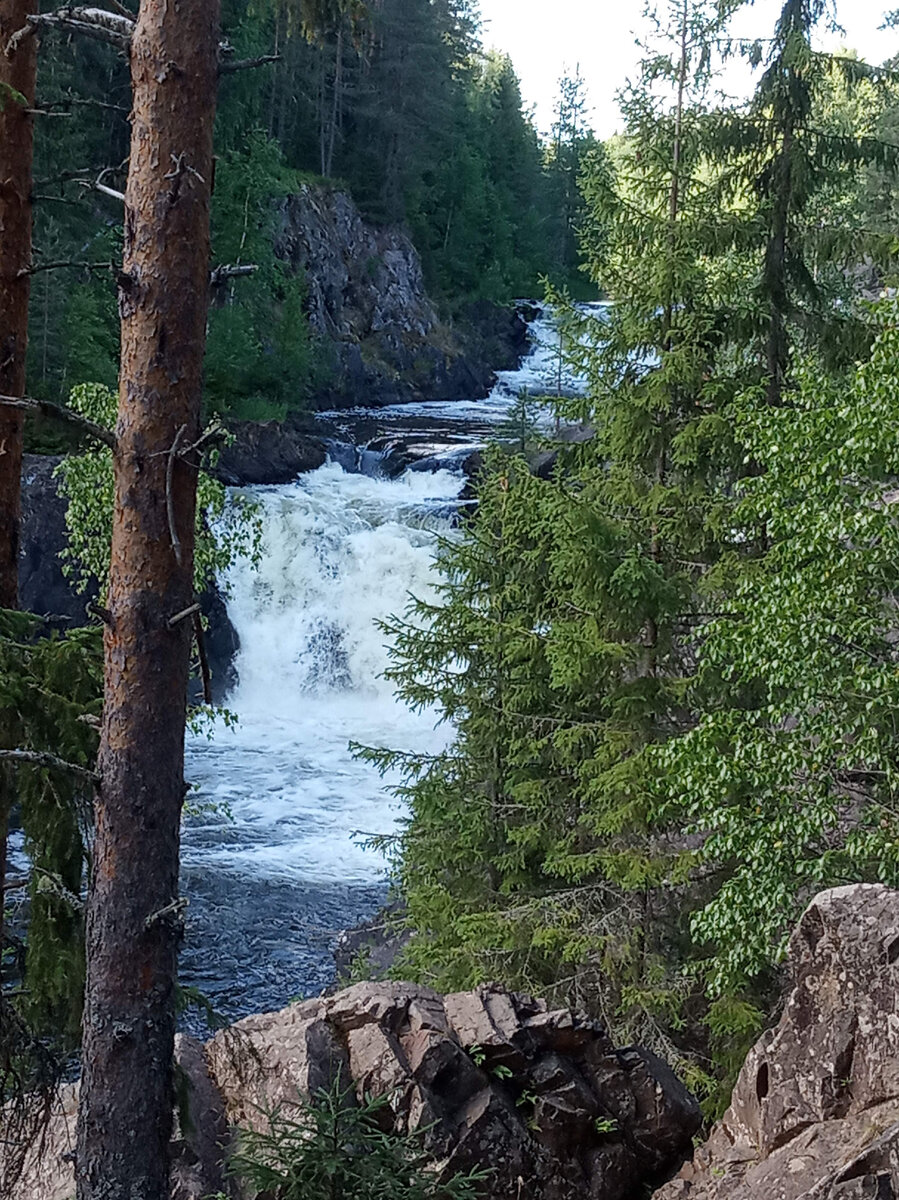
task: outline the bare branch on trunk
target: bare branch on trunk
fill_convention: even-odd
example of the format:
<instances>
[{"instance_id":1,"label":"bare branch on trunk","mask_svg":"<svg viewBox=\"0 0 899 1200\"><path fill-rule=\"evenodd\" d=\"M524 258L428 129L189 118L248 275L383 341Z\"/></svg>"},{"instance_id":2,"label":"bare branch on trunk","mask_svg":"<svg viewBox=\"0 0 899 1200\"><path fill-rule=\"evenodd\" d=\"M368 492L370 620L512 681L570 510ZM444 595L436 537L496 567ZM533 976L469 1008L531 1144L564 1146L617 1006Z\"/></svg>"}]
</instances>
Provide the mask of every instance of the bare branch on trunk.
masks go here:
<instances>
[{"instance_id":1,"label":"bare branch on trunk","mask_svg":"<svg viewBox=\"0 0 899 1200\"><path fill-rule=\"evenodd\" d=\"M50 30L79 35L111 45L125 55L129 52L136 20L129 10L114 0L110 0L117 12L86 6L65 6L48 13L29 14L25 22L9 40L8 49L15 50L21 42L41 30ZM243 60L233 60L234 48L226 39L218 44L218 71L223 74L256 68L281 61L279 54L263 55Z\"/></svg>"},{"instance_id":2,"label":"bare branch on trunk","mask_svg":"<svg viewBox=\"0 0 899 1200\"><path fill-rule=\"evenodd\" d=\"M95 783L98 778L97 773L92 770L70 762L50 753L15 748L13 749L0 749L0 761L6 761L55 770L74 775L90 783Z\"/></svg>"},{"instance_id":3,"label":"bare branch on trunk","mask_svg":"<svg viewBox=\"0 0 899 1200\"><path fill-rule=\"evenodd\" d=\"M18 276L30 275L49 270L73 268L89 271L100 270L115 270L114 264L109 261L100 262L65 260L49 262L40 262L19 269Z\"/></svg>"},{"instance_id":4,"label":"bare branch on trunk","mask_svg":"<svg viewBox=\"0 0 899 1200\"><path fill-rule=\"evenodd\" d=\"M197 602L173 615L168 620L168 625L171 629L181 621L200 612L200 604Z\"/></svg>"},{"instance_id":5,"label":"bare branch on trunk","mask_svg":"<svg viewBox=\"0 0 899 1200\"><path fill-rule=\"evenodd\" d=\"M73 410L61 405L28 397L17 397L0 395L0 409L8 409L34 412L69 425L115 451L116 441L113 432L81 415Z\"/></svg>"},{"instance_id":6,"label":"bare branch on trunk","mask_svg":"<svg viewBox=\"0 0 899 1200\"><path fill-rule=\"evenodd\" d=\"M278 54L260 56L242 60L231 60L224 56L228 48L223 46L219 64L219 73L224 74L236 73L240 71L258 68L262 66L279 62L282 56Z\"/></svg>"},{"instance_id":7,"label":"bare branch on trunk","mask_svg":"<svg viewBox=\"0 0 899 1200\"><path fill-rule=\"evenodd\" d=\"M205 641L205 633L201 614L198 605L193 617L193 624L195 640L198 655L203 692L204 703L211 707L213 703L211 672Z\"/></svg>"},{"instance_id":8,"label":"bare branch on trunk","mask_svg":"<svg viewBox=\"0 0 899 1200\"><path fill-rule=\"evenodd\" d=\"M231 279L251 276L258 271L258 264L225 264L213 269L210 273L210 285L212 289L218 288Z\"/></svg>"},{"instance_id":9,"label":"bare branch on trunk","mask_svg":"<svg viewBox=\"0 0 899 1200\"><path fill-rule=\"evenodd\" d=\"M182 552L181 541L177 529L177 525L174 498L172 487L174 475L174 467L175 461L178 456L178 448L182 437L188 428L183 424L178 430L168 454L166 472L166 507L172 548L178 565L182 566Z\"/></svg>"},{"instance_id":10,"label":"bare branch on trunk","mask_svg":"<svg viewBox=\"0 0 899 1200\"><path fill-rule=\"evenodd\" d=\"M23 41L41 30L56 30L71 34L77 34L111 45L125 54L129 49L134 27L134 18L92 7L66 6L51 12L28 14L25 24L8 40L7 53L15 51Z\"/></svg>"}]
</instances>

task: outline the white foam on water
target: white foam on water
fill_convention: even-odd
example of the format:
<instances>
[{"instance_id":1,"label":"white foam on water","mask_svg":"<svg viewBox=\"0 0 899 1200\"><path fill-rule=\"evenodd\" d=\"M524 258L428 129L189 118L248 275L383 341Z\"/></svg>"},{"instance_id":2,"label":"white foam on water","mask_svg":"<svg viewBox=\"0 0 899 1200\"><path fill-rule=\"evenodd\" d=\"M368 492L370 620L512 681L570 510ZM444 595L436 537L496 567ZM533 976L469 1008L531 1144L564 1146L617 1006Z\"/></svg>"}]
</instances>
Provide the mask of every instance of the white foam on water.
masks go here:
<instances>
[{"instance_id":1,"label":"white foam on water","mask_svg":"<svg viewBox=\"0 0 899 1200\"><path fill-rule=\"evenodd\" d=\"M401 814L375 770L351 755L349 741L410 750L437 750L446 743L447 730L435 727L434 713L413 713L398 701L382 674L388 663L388 646L377 622L405 610L410 594L435 600L433 557L438 536L451 531L450 517L463 479L450 471L410 472L393 481L346 473L339 465L329 464L289 485L253 489L263 520L264 556L257 572L241 562L230 572L228 611L242 644L236 664L240 682L227 703L241 721L236 731L217 726L210 741L198 735L189 739L187 776L199 785L199 801L230 809L232 820L217 812L189 819L184 841L184 861L214 869L304 881L365 882L384 874L384 858L352 837L354 832L390 833Z\"/></svg>"},{"instance_id":2,"label":"white foam on water","mask_svg":"<svg viewBox=\"0 0 899 1200\"><path fill-rule=\"evenodd\" d=\"M451 733L430 712L412 713L396 699L382 675L390 655L378 622L405 610L410 592L425 600L436 600L433 560L437 538L451 531L451 515L464 479L452 471L410 471L395 480L352 474L332 462L288 485L252 489L262 508L265 553L258 570L239 562L228 576L228 611L242 644L236 661L239 683L227 704L239 717L238 728L215 727L211 739L194 735L188 739L187 775L200 789L193 802L218 804L219 810L189 818L184 834L183 862L200 870L306 883L369 883L384 876L384 858L355 839L353 833L390 834L403 814L375 770L352 755L349 742L429 753L443 747ZM468 444L479 444L485 427L505 421L519 392L548 393L558 384L558 334L548 310L531 324L532 351L516 371L502 372L488 400L397 406L376 411L380 417L436 415L475 429ZM583 384L562 371L561 387L575 391Z\"/></svg>"},{"instance_id":3,"label":"white foam on water","mask_svg":"<svg viewBox=\"0 0 899 1200\"><path fill-rule=\"evenodd\" d=\"M585 382L568 368L560 355L560 335L550 307L540 305L540 314L529 325L530 350L517 369L498 372L496 382L488 397L478 400L430 401L373 408L361 408L320 415L345 417L352 412L375 414L383 418L425 416L463 423L470 421L498 425L506 421L515 402L523 391L535 396L582 393ZM608 305L604 302L577 305L583 315L602 321Z\"/></svg>"}]
</instances>

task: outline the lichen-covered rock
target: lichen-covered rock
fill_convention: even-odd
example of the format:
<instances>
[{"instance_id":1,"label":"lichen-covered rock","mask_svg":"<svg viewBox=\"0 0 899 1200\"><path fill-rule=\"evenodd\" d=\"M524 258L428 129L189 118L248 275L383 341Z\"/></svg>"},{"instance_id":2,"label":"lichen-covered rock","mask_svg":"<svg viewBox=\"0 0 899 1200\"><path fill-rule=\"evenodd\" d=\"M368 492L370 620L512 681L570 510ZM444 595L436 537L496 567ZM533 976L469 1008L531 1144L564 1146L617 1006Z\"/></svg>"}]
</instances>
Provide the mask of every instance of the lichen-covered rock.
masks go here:
<instances>
[{"instance_id":1,"label":"lichen-covered rock","mask_svg":"<svg viewBox=\"0 0 899 1200\"><path fill-rule=\"evenodd\" d=\"M730 1108L690 1163L657 1195L656 1200L893 1200L899 1196L899 892L877 885L852 885L823 892L811 902L790 941L788 959L792 982L779 1024L761 1038L748 1056L735 1087Z\"/></svg>"},{"instance_id":2,"label":"lichen-covered rock","mask_svg":"<svg viewBox=\"0 0 899 1200\"><path fill-rule=\"evenodd\" d=\"M250 1017L215 1035L202 1049L189 1039L179 1039L180 1132L173 1146L173 1200L198 1200L236 1186L221 1170L230 1127L266 1128L267 1114L277 1109L289 1115L298 1098L341 1079L361 1093L388 1095L391 1120L398 1131L423 1130L435 1170L448 1175L476 1167L490 1170L484 1200L624 1200L678 1165L700 1121L697 1104L663 1063L641 1050L616 1050L601 1026L574 1012L548 1010L544 1003L491 986L446 996L416 985L389 982L359 984L332 996L289 1006L281 1012ZM15 1200L66 1200L72 1193L76 1089L64 1089L42 1151L34 1156Z\"/></svg>"}]
</instances>

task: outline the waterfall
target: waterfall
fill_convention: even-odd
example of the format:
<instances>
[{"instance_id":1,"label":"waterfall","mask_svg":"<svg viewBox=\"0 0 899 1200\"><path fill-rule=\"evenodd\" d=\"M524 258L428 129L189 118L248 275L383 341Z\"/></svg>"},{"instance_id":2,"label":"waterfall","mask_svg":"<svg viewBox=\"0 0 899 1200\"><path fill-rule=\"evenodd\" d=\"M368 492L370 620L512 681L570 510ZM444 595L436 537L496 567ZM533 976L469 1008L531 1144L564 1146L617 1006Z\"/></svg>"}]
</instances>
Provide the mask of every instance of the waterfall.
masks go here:
<instances>
[{"instance_id":1,"label":"waterfall","mask_svg":"<svg viewBox=\"0 0 899 1200\"><path fill-rule=\"evenodd\" d=\"M393 479L378 474L380 448L395 440L418 440L419 467L454 466L505 419L520 390L553 392L558 381L558 335L549 315L532 324L532 352L517 371L503 372L487 401L409 405L366 412L331 414L336 460L288 485L253 488L263 523L263 555L258 570L240 561L225 579L229 616L240 638L236 687L226 703L238 718L188 738L186 776L195 786L183 835L182 892L190 901L181 969L184 980L200 987L229 1018L281 1006L294 994L318 990L333 980L329 948L337 931L372 915L386 895L385 862L364 843L364 834L390 834L404 814L375 770L352 755L349 742L424 752L440 751L452 733L430 712L412 713L395 698L383 675L390 654L378 621L404 613L410 593L428 601L435 598L434 552L438 537L450 535L464 477L457 469L411 469ZM562 388L578 385L563 374Z\"/></svg>"},{"instance_id":2,"label":"waterfall","mask_svg":"<svg viewBox=\"0 0 899 1200\"><path fill-rule=\"evenodd\" d=\"M434 732L434 714L414 714L396 700L382 674L388 663L388 648L377 622L405 610L410 594L434 599L433 560L436 537L448 532L462 478L449 472L409 472L394 481L347 473L337 464L328 464L288 485L253 489L262 517L264 553L257 571L237 563L227 580L229 614L242 644L236 664L239 684L227 704L239 717L236 729L219 723L209 741L199 735L190 740L188 776L200 784L200 799L222 809L190 822L185 839L185 861L215 869L313 881L368 882L383 874L384 860L352 839L353 830L382 834L394 828L397 812L375 771L352 756L349 740L412 749L438 748L446 734Z\"/></svg>"}]
</instances>

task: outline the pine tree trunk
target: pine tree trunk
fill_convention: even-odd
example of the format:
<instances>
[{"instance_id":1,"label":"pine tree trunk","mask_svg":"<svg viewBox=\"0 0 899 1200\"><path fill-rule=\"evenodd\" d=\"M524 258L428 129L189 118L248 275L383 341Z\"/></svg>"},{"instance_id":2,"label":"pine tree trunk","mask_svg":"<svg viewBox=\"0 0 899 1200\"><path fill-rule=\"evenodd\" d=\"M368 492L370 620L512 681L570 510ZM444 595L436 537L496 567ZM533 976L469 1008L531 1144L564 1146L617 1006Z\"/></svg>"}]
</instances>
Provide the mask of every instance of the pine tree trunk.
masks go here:
<instances>
[{"instance_id":1,"label":"pine tree trunk","mask_svg":"<svg viewBox=\"0 0 899 1200\"><path fill-rule=\"evenodd\" d=\"M0 0L0 221L0 395L19 398L25 394L25 362L27 342L30 275L18 273L30 265L32 229L31 198L34 117L24 110L35 105L36 39L27 36L12 55L4 53L12 35L24 27L29 13L40 7L31 0ZM0 607L18 608L18 566L21 511L21 473L23 444L24 412L0 405ZM3 942L3 884L5 880L7 835L13 772L3 768L0 772L0 950ZM12 730L1 729L0 746L10 747Z\"/></svg>"},{"instance_id":2,"label":"pine tree trunk","mask_svg":"<svg viewBox=\"0 0 899 1200\"><path fill-rule=\"evenodd\" d=\"M142 0L131 51L133 95L131 156L124 215L124 281L121 288L122 358L115 463L115 503L105 651L104 707L87 928L88 973L84 1022L82 1086L77 1155L78 1200L169 1200L169 1149L173 1100L174 995L180 924L177 907L179 831L183 793L183 751L191 624L184 619L169 628L169 618L192 604L196 471L175 453L198 439L208 290L209 208L220 0L172 4L165 0Z\"/></svg>"},{"instance_id":3,"label":"pine tree trunk","mask_svg":"<svg viewBox=\"0 0 899 1200\"><path fill-rule=\"evenodd\" d=\"M34 37L26 37L11 56L4 53L11 36L26 25L28 14L36 9L31 0L2 0L0 7L0 195L0 395L16 397L24 396L30 275L18 273L29 267L31 255L31 200L33 116L25 111L35 103L36 43ZM20 411L0 406L0 607L15 608L18 602L17 575L21 502L20 487L24 416Z\"/></svg>"}]
</instances>

